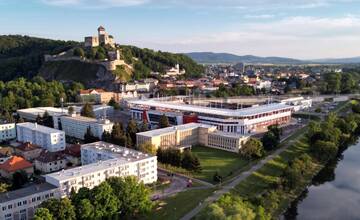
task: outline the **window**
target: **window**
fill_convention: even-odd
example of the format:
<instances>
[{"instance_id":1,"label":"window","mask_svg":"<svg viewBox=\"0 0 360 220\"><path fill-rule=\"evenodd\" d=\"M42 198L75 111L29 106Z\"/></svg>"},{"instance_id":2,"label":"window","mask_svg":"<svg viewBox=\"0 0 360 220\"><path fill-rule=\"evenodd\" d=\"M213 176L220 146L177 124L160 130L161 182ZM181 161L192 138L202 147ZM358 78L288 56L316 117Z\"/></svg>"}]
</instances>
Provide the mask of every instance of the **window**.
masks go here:
<instances>
[{"instance_id":1,"label":"window","mask_svg":"<svg viewBox=\"0 0 360 220\"><path fill-rule=\"evenodd\" d=\"M18 206L22 206L20 205L23 203L19 202L17 204Z\"/></svg>"},{"instance_id":2,"label":"window","mask_svg":"<svg viewBox=\"0 0 360 220\"><path fill-rule=\"evenodd\" d=\"M36 200L35 196L33 199L32 197L32 202L35 202Z\"/></svg>"},{"instance_id":3,"label":"window","mask_svg":"<svg viewBox=\"0 0 360 220\"><path fill-rule=\"evenodd\" d=\"M39 195L37 198L37 201L41 200L41 197Z\"/></svg>"},{"instance_id":4,"label":"window","mask_svg":"<svg viewBox=\"0 0 360 220\"><path fill-rule=\"evenodd\" d=\"M6 206L3 206L2 209L4 212L6 210Z\"/></svg>"},{"instance_id":5,"label":"window","mask_svg":"<svg viewBox=\"0 0 360 220\"><path fill-rule=\"evenodd\" d=\"M12 209L12 205L8 205L8 209Z\"/></svg>"}]
</instances>

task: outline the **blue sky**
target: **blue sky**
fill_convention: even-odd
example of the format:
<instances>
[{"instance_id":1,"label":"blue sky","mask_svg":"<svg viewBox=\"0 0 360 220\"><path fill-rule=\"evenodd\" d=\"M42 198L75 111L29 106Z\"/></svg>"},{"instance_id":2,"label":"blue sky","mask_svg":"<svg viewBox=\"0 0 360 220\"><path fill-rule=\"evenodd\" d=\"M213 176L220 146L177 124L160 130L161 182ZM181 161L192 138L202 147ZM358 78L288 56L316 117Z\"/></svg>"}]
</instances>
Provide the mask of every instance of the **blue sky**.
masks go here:
<instances>
[{"instance_id":1,"label":"blue sky","mask_svg":"<svg viewBox=\"0 0 360 220\"><path fill-rule=\"evenodd\" d=\"M243 55L249 54L263 56L283 56L307 59L314 58L345 57L360 56L360 0L355 0L0 0L0 34L23 34L56 39L73 40L83 41L83 36L95 35L97 26L102 25L113 35L119 44L128 44L174 52L211 51L216 52L228 52Z\"/></svg>"}]
</instances>

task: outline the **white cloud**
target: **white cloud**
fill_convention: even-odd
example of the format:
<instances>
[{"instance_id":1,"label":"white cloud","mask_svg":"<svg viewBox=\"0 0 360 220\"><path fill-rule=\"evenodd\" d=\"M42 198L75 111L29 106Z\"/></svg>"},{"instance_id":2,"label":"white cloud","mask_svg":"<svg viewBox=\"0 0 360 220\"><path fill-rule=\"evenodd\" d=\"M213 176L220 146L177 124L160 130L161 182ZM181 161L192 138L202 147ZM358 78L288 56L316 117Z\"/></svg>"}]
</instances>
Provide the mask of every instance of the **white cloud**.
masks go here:
<instances>
[{"instance_id":1,"label":"white cloud","mask_svg":"<svg viewBox=\"0 0 360 220\"><path fill-rule=\"evenodd\" d=\"M43 3L56 6L77 6L83 8L100 8L119 7L132 6L141 5L146 3L150 0L41 0Z\"/></svg>"},{"instance_id":2,"label":"white cloud","mask_svg":"<svg viewBox=\"0 0 360 220\"><path fill-rule=\"evenodd\" d=\"M147 5L163 7L172 7L183 6L191 8L193 7L198 8L198 7L205 8L217 8L246 9L252 9L295 8L311 8L325 6L330 4L339 3L348 3L357 1L355 0L220 0L222 1L214 0L39 0L44 3L52 5L65 6L74 6L96 8L121 7L147 4Z\"/></svg>"},{"instance_id":3,"label":"white cloud","mask_svg":"<svg viewBox=\"0 0 360 220\"><path fill-rule=\"evenodd\" d=\"M252 22L244 24L233 25L233 30L225 32L216 32L204 34L202 33L193 33L187 36L180 36L171 40L167 39L154 39L150 42L145 43L146 39L139 40L139 45L160 49L180 52L199 51L229 52L239 54L251 54L263 56L285 56L299 58L345 57L352 56L359 56L360 53L356 45L360 45L360 17L350 16L335 18L309 17L293 17L285 18L279 21L261 22Z\"/></svg>"},{"instance_id":4,"label":"white cloud","mask_svg":"<svg viewBox=\"0 0 360 220\"><path fill-rule=\"evenodd\" d=\"M250 14L248 15L243 16L248 19L266 19L273 18L276 16L272 14Z\"/></svg>"}]
</instances>

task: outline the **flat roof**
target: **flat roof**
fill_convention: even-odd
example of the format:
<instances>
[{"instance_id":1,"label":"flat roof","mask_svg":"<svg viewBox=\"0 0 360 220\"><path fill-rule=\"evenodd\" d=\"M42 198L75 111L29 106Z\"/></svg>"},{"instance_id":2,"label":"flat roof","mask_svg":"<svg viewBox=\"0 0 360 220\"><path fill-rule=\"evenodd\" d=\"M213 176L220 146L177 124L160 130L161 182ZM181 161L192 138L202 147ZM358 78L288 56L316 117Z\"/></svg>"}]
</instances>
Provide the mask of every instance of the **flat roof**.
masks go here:
<instances>
[{"instance_id":1,"label":"flat roof","mask_svg":"<svg viewBox=\"0 0 360 220\"><path fill-rule=\"evenodd\" d=\"M147 100L139 100L129 101L130 104L138 105L142 105L146 106L163 108L189 112L194 112L206 114L219 115L227 117L239 117L250 116L259 114L273 111L278 110L293 108L293 106L287 105L284 103L274 103L270 104L251 107L240 109L235 110L231 109L226 109L206 107L200 106L192 105L177 103L173 103L156 101L152 99Z\"/></svg>"},{"instance_id":2,"label":"flat roof","mask_svg":"<svg viewBox=\"0 0 360 220\"><path fill-rule=\"evenodd\" d=\"M46 111L50 114L55 113L60 113L64 112L65 113L67 112L67 108L65 108L62 110L61 108L49 107L34 107L36 108L31 108L21 109L17 110L17 112L21 112L34 114L39 113L45 113Z\"/></svg>"},{"instance_id":3,"label":"flat roof","mask_svg":"<svg viewBox=\"0 0 360 220\"><path fill-rule=\"evenodd\" d=\"M133 149L127 148L109 143L101 141L96 142L82 145L81 144L81 149L91 149L94 151L101 153L106 153L111 155L112 157L120 159L125 161L126 162L138 161L149 158L154 157L154 156L138 151Z\"/></svg>"},{"instance_id":4,"label":"flat roof","mask_svg":"<svg viewBox=\"0 0 360 220\"><path fill-rule=\"evenodd\" d=\"M39 125L36 123L25 122L23 123L18 123L16 126L24 127L29 129L44 133L50 134L55 133L64 133L64 131L59 130L52 128L40 125Z\"/></svg>"},{"instance_id":5,"label":"flat roof","mask_svg":"<svg viewBox=\"0 0 360 220\"><path fill-rule=\"evenodd\" d=\"M27 187L12 191L5 192L0 194L0 203L3 203L11 201L17 199L30 196L36 194L34 193L44 192L50 190L57 189L57 187L51 184L47 183L42 183L40 184L33 184Z\"/></svg>"},{"instance_id":6,"label":"flat roof","mask_svg":"<svg viewBox=\"0 0 360 220\"><path fill-rule=\"evenodd\" d=\"M144 132L136 133L139 135L150 137L152 137L166 134L175 132L176 130L180 131L184 130L195 129L200 127L207 128L216 127L216 126L204 124L198 123L187 123L189 124L184 124L170 127L158 129L148 131Z\"/></svg>"},{"instance_id":7,"label":"flat roof","mask_svg":"<svg viewBox=\"0 0 360 220\"><path fill-rule=\"evenodd\" d=\"M101 152L111 153L114 158L115 159L111 159L97 162L70 169L64 170L57 172L45 175L45 178L48 177L55 179L59 181L64 181L75 178L79 176L82 176L97 172L114 167L120 166L126 164L136 162L145 159L151 158L155 158L155 156L149 155L135 150L104 142L101 141L92 143L83 145L82 144L81 148L90 148L96 151Z\"/></svg>"}]
</instances>

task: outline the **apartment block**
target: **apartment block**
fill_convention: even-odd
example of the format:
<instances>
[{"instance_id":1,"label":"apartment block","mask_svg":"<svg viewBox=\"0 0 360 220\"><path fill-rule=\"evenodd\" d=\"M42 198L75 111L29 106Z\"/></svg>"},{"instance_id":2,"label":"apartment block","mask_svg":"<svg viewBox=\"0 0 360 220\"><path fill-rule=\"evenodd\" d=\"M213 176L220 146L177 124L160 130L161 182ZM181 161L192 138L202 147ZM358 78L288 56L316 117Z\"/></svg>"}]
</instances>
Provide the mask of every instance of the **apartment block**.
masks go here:
<instances>
[{"instance_id":1,"label":"apartment block","mask_svg":"<svg viewBox=\"0 0 360 220\"><path fill-rule=\"evenodd\" d=\"M19 123L16 125L17 135L17 140L21 142L27 142L38 145L43 148L47 150L52 152L61 151L65 149L65 133L62 131L33 123L25 122L27 123Z\"/></svg>"},{"instance_id":2,"label":"apartment block","mask_svg":"<svg viewBox=\"0 0 360 220\"><path fill-rule=\"evenodd\" d=\"M83 145L81 147L81 154L82 166L80 167L69 169L50 174L45 175L46 182L58 186L63 196L68 196L73 188L76 191L83 187L92 188L98 185L110 177L118 177L133 176L137 177L139 181L142 181L146 184L152 183L157 181L157 160L156 156L152 156L141 152L126 148L100 141L94 143Z\"/></svg>"},{"instance_id":3,"label":"apartment block","mask_svg":"<svg viewBox=\"0 0 360 220\"><path fill-rule=\"evenodd\" d=\"M0 142L8 140L15 139L16 137L16 130L15 123L7 123L1 124L0 122Z\"/></svg>"},{"instance_id":4,"label":"apartment block","mask_svg":"<svg viewBox=\"0 0 360 220\"><path fill-rule=\"evenodd\" d=\"M66 134L66 135L80 139L84 139L84 136L88 128L90 127L91 131L92 131L93 135L101 139L102 135L105 131L111 132L112 131L113 123L106 119L97 119L86 117L81 116L73 114L74 115L68 116L69 115L55 116L53 117L54 123L54 127L57 128L61 128Z\"/></svg>"}]
</instances>

